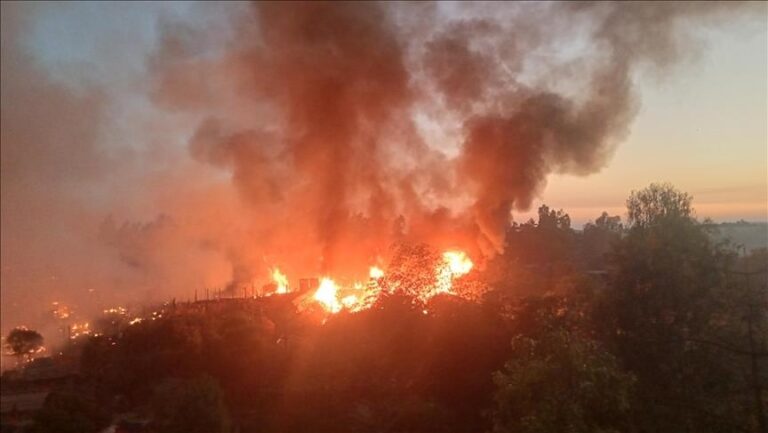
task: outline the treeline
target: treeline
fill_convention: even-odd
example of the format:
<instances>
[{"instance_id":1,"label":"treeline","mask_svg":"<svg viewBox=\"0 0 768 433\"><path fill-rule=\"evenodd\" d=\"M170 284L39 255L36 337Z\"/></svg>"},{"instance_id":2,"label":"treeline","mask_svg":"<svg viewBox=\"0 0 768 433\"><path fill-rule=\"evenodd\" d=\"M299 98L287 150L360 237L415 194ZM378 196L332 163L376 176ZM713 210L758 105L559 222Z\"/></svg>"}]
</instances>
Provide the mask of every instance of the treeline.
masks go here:
<instances>
[{"instance_id":1,"label":"treeline","mask_svg":"<svg viewBox=\"0 0 768 433\"><path fill-rule=\"evenodd\" d=\"M353 314L343 313L329 317L299 312L289 296L275 296L254 302L209 303L170 311L161 318L119 328L115 333L80 341L82 383L63 397L51 398L38 417L38 431L66 431L67 416L51 417L65 405L69 414L93 420L91 432L103 427L104 413L132 413L152 420L153 431L194 433L241 432L639 432L766 432L766 381L768 374L768 324L767 251L739 255L727 245L714 242L706 226L692 217L691 197L667 185L653 185L628 197L628 221L605 214L579 232L571 229L569 215L542 206L537 220L510 227L505 253L493 259L477 277L490 287L479 303L443 295L424 305L402 294L383 297L372 309Z\"/></svg>"}]
</instances>

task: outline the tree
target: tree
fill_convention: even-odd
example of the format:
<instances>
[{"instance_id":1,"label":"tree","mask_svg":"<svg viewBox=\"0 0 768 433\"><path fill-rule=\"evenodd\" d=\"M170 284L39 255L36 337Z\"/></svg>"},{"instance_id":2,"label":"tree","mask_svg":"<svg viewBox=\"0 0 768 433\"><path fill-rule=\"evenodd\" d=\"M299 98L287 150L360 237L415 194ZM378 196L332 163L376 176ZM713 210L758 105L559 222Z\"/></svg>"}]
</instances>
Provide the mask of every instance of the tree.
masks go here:
<instances>
[{"instance_id":1,"label":"tree","mask_svg":"<svg viewBox=\"0 0 768 433\"><path fill-rule=\"evenodd\" d=\"M398 244L395 248L385 276L379 280L379 284L387 291L392 292L396 291L416 299L421 295L425 287L431 287L436 279L435 270L441 262L441 256L436 250L425 244Z\"/></svg>"},{"instance_id":2,"label":"tree","mask_svg":"<svg viewBox=\"0 0 768 433\"><path fill-rule=\"evenodd\" d=\"M224 433L229 431L229 414L224 402L221 390L215 380L207 376L204 376L185 381L169 380L159 386L152 401L152 408L156 430L168 433Z\"/></svg>"},{"instance_id":3,"label":"tree","mask_svg":"<svg viewBox=\"0 0 768 433\"><path fill-rule=\"evenodd\" d=\"M43 346L43 338L38 332L23 327L19 327L12 330L5 339L5 345L7 353L17 357L17 359L25 358L29 359L34 354L42 350Z\"/></svg>"},{"instance_id":4,"label":"tree","mask_svg":"<svg viewBox=\"0 0 768 433\"><path fill-rule=\"evenodd\" d=\"M686 220L691 218L692 212L692 198L689 194L676 190L671 184L653 184L640 191L633 191L627 201L628 220L631 227L648 227L666 220Z\"/></svg>"},{"instance_id":5,"label":"tree","mask_svg":"<svg viewBox=\"0 0 768 433\"><path fill-rule=\"evenodd\" d=\"M32 433L56 432L61 433L96 433L108 426L111 419L110 415L103 405L86 397L79 393L59 392L53 392L47 396L43 408L35 415Z\"/></svg>"},{"instance_id":6,"label":"tree","mask_svg":"<svg viewBox=\"0 0 768 433\"><path fill-rule=\"evenodd\" d=\"M571 228L569 215L563 211L551 209L543 204L538 210L538 221L531 220L522 224L514 223L507 232L504 253L492 259L489 263L484 275L488 283L499 290L520 296L545 293L556 289L563 278L570 278L575 270L574 251L575 232Z\"/></svg>"},{"instance_id":7,"label":"tree","mask_svg":"<svg viewBox=\"0 0 768 433\"><path fill-rule=\"evenodd\" d=\"M513 353L503 370L494 374L496 387L493 429L494 433L545 433L557 431L577 433L612 432L629 431L633 376L622 371L616 359L596 343L564 328L556 328L537 338L518 336L513 341Z\"/></svg>"},{"instance_id":8,"label":"tree","mask_svg":"<svg viewBox=\"0 0 768 433\"><path fill-rule=\"evenodd\" d=\"M647 189L632 193L627 202L630 226L625 237L616 243L609 259L610 265L609 287L604 291L594 312L595 328L625 367L638 377L638 422L644 430L660 432L677 432L684 431L717 432L733 431L742 423L731 385L739 374L730 356L708 343L723 324L724 311L721 306L724 297L733 296L727 289L727 270L733 258L732 253L713 242L705 227L692 216L691 197L669 185L652 184Z\"/></svg>"},{"instance_id":9,"label":"tree","mask_svg":"<svg viewBox=\"0 0 768 433\"><path fill-rule=\"evenodd\" d=\"M736 375L735 389L745 397L739 410L750 405L746 402L751 399L752 421L747 423L753 430L763 433L768 433L768 409L766 401L768 394L768 249L762 248L740 257L728 271L729 282L722 294L718 310L718 319L721 324L707 340L701 340L701 344L707 344L732 357L736 368L741 374ZM746 397L747 391L751 393L750 399Z\"/></svg>"},{"instance_id":10,"label":"tree","mask_svg":"<svg viewBox=\"0 0 768 433\"><path fill-rule=\"evenodd\" d=\"M623 227L620 216L610 216L607 212L603 212L595 221L585 224L580 239L581 262L589 270L603 270L606 266L606 257L615 243L620 239L623 231Z\"/></svg>"}]
</instances>

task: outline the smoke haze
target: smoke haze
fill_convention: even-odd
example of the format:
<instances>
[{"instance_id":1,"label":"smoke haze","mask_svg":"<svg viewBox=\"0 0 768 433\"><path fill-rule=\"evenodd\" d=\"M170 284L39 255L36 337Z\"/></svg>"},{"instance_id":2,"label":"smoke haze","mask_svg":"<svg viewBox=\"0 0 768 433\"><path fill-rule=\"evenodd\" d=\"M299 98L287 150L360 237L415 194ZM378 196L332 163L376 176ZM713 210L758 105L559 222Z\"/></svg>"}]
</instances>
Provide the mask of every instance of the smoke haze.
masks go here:
<instances>
[{"instance_id":1,"label":"smoke haze","mask_svg":"<svg viewBox=\"0 0 768 433\"><path fill-rule=\"evenodd\" d=\"M120 85L86 78L76 87L56 79L30 56L23 42L35 15L55 6L2 3L2 328L45 318L29 314L58 299L90 312L111 304L192 297L193 290L219 286L238 293L242 287L266 282L270 268L280 266L291 279L325 273L360 278L373 263L385 263L393 243L414 241L465 249L478 258L503 253L503 235L514 211L527 209L553 172L587 175L605 167L617 145L626 137L640 102L633 89L633 73L644 67L662 74L697 47L692 26L719 22L755 8L714 3L431 4L313 3L202 4L189 6L197 19L186 19L164 9L158 13L156 40L141 60L142 66Z\"/></svg>"}]
</instances>

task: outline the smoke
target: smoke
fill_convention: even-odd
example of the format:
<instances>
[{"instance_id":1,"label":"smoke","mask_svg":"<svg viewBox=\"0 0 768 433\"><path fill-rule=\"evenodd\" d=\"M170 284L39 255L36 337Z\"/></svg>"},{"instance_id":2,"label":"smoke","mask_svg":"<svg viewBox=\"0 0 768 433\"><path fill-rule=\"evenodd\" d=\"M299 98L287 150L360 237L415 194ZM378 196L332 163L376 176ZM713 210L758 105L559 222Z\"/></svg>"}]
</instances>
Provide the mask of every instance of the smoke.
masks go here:
<instances>
[{"instance_id":1,"label":"smoke","mask_svg":"<svg viewBox=\"0 0 768 433\"><path fill-rule=\"evenodd\" d=\"M130 85L115 87L121 76L84 82L77 91L55 79L26 52L22 40L35 7L2 3L2 238L4 314L8 293L67 292L80 295L84 287L115 288L155 299L186 295L205 284L237 288L267 278L269 268L279 266L292 278L325 272L360 277L371 264L386 261L393 243L419 241L441 248L460 247L476 257L501 253L513 210L526 210L554 172L588 175L606 166L616 146L625 138L640 102L633 88L634 74L649 70L664 75L670 66L696 52L695 28L702 23L714 23L755 6L712 3L442 4L399 3L267 3L190 6L192 17L160 13L157 43L146 57L145 68L130 76ZM30 283L27 279L53 273L68 281Z\"/></svg>"},{"instance_id":2,"label":"smoke","mask_svg":"<svg viewBox=\"0 0 768 433\"><path fill-rule=\"evenodd\" d=\"M673 63L690 44L685 44L687 19L709 16L725 8L724 4L577 3L565 6L559 22L577 30L582 19L591 33L592 53L586 65L566 61L566 73L553 78L570 82L575 74L582 77L583 93L576 98L557 92L549 86L525 85L514 76L525 63L527 55L536 49L529 43L545 44L538 28L521 35L513 29L506 31L498 24L484 20L456 25L430 43L427 57L430 74L451 110L462 120L464 141L461 154L457 161L460 176L470 184L475 200L472 207L481 245L486 253L503 252L503 236L513 209L526 210L545 184L547 175L553 172L586 175L597 171L607 163L615 147L627 134L638 105L632 86L632 74L638 65L649 64L661 69ZM501 33L502 37L488 48L471 49L477 38L487 38L489 33Z\"/></svg>"},{"instance_id":3,"label":"smoke","mask_svg":"<svg viewBox=\"0 0 768 433\"><path fill-rule=\"evenodd\" d=\"M210 109L189 144L193 157L228 171L244 203L263 212L259 224L275 232L302 230L302 240L291 239L297 249L317 249L318 271L326 272L369 262L398 237L439 242L442 234L470 249L489 255L503 251L503 236L514 209L526 210L553 172L586 175L602 168L625 135L638 106L632 87L632 74L639 66L667 67L690 45L688 28L693 19L717 15L725 6L718 4L594 4L527 6L510 10L498 5L463 6L447 11L439 5L397 5L312 2L286 5L261 2L231 21L234 36L217 56L202 55L206 29L166 27L166 42L157 54L155 101L180 112ZM424 124L451 131L457 148L453 155L448 143L431 143ZM572 28L586 44L582 47L568 47L569 33L550 31L557 26ZM235 101L212 93L210 83L227 83L226 95L238 94ZM237 113L245 107L254 114L244 119ZM415 111L428 117L419 123Z\"/></svg>"},{"instance_id":4,"label":"smoke","mask_svg":"<svg viewBox=\"0 0 768 433\"><path fill-rule=\"evenodd\" d=\"M87 240L87 236L74 235L75 227L96 222L88 219L80 206L72 206L80 192L104 176L103 168L109 165L109 157L99 153L96 147L98 129L92 126L103 121L103 99L98 91L70 92L54 83L22 48L20 39L33 11L13 4L2 4L0 80L0 161L2 208L1 216L2 294L2 323L28 324L36 318L30 314L23 315L14 313L38 302L40 294L63 284L73 276L61 271L88 258L81 251L98 245ZM79 279L80 283L88 284L89 275Z\"/></svg>"}]
</instances>

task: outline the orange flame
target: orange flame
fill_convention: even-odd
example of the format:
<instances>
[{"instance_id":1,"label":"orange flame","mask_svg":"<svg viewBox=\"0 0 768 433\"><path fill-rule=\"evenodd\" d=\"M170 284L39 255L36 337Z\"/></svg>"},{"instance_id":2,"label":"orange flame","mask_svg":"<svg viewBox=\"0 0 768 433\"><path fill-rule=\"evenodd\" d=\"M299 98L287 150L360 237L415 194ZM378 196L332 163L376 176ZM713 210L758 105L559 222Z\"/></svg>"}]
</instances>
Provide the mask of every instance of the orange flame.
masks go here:
<instances>
[{"instance_id":1,"label":"orange flame","mask_svg":"<svg viewBox=\"0 0 768 433\"><path fill-rule=\"evenodd\" d=\"M383 270L376 266L371 266L369 270L370 280L366 283L355 282L347 285L341 286L329 277L322 278L319 285L312 298L316 301L328 312L334 314L346 309L351 312L357 312L371 307L382 292L384 287L380 286L380 281L385 274ZM453 280L469 273L473 267L473 262L463 251L445 251L435 270L436 280L434 285L425 286L419 296L424 301L440 293L452 294ZM273 276L280 287L278 278Z\"/></svg>"},{"instance_id":2,"label":"orange flame","mask_svg":"<svg viewBox=\"0 0 768 433\"><path fill-rule=\"evenodd\" d=\"M318 301L325 309L332 313L338 313L344 306L338 301L337 296L338 288L335 282L331 279L326 277L322 279L318 288L314 295L314 299Z\"/></svg>"},{"instance_id":3,"label":"orange flame","mask_svg":"<svg viewBox=\"0 0 768 433\"><path fill-rule=\"evenodd\" d=\"M286 275L280 272L279 268L275 268L272 273L272 278L276 285L276 289L275 293L279 294L283 294L288 293L288 280Z\"/></svg>"},{"instance_id":4,"label":"orange flame","mask_svg":"<svg viewBox=\"0 0 768 433\"><path fill-rule=\"evenodd\" d=\"M462 276L470 272L473 267L473 263L465 253L461 251L448 251L443 253L443 261L447 264L451 274L455 278Z\"/></svg>"},{"instance_id":5,"label":"orange flame","mask_svg":"<svg viewBox=\"0 0 768 433\"><path fill-rule=\"evenodd\" d=\"M353 294L354 295L348 295L342 298L341 300L341 304L345 307L351 309L355 307L358 304L359 300L357 296Z\"/></svg>"},{"instance_id":6,"label":"orange flame","mask_svg":"<svg viewBox=\"0 0 768 433\"><path fill-rule=\"evenodd\" d=\"M384 275L384 271L378 267L376 266L371 266L369 272L369 277L373 280L377 280L383 277Z\"/></svg>"},{"instance_id":7,"label":"orange flame","mask_svg":"<svg viewBox=\"0 0 768 433\"><path fill-rule=\"evenodd\" d=\"M461 251L447 251L443 253L443 260L437 271L437 280L434 294L445 293L452 294L453 280L470 272L474 264L465 253Z\"/></svg>"}]
</instances>

